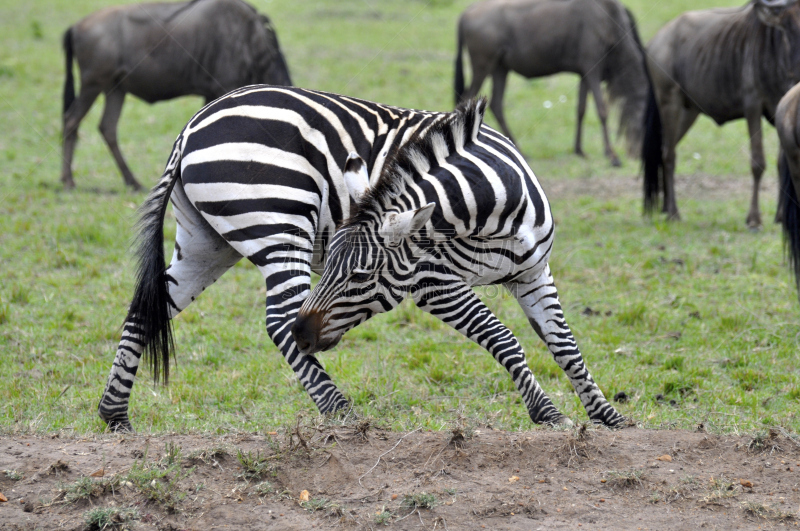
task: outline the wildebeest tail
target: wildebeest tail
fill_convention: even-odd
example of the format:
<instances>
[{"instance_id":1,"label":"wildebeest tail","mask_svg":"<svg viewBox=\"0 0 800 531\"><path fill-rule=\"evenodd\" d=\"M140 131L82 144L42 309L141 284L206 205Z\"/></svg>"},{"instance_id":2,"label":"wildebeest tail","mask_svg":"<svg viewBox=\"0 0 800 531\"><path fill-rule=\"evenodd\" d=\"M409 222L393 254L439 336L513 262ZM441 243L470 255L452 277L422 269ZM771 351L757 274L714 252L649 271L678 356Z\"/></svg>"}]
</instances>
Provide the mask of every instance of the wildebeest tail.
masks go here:
<instances>
[{"instance_id":1,"label":"wildebeest tail","mask_svg":"<svg viewBox=\"0 0 800 531\"><path fill-rule=\"evenodd\" d=\"M463 61L462 57L463 37L462 21L459 19L457 30L457 42L455 64L455 75L454 86L455 104L458 105L462 98L464 91L464 86Z\"/></svg>"},{"instance_id":2,"label":"wildebeest tail","mask_svg":"<svg viewBox=\"0 0 800 531\"><path fill-rule=\"evenodd\" d=\"M648 215L655 208L660 192L663 188L663 171L662 142L663 134L660 113L652 84L649 91L644 120L644 136L642 144L641 157L644 176L644 210Z\"/></svg>"},{"instance_id":3,"label":"wildebeest tail","mask_svg":"<svg viewBox=\"0 0 800 531\"><path fill-rule=\"evenodd\" d=\"M64 34L63 39L63 45L65 53L66 65L66 74L63 93L63 113L66 113L75 98L74 80L73 73L73 54L72 33L72 29L70 26Z\"/></svg>"},{"instance_id":4,"label":"wildebeest tail","mask_svg":"<svg viewBox=\"0 0 800 531\"><path fill-rule=\"evenodd\" d=\"M613 47L609 49L602 73L602 79L606 81L610 104L619 106L619 135L625 137L628 154L638 157L642 139L642 121L646 105L648 87L650 83L645 57L645 52L638 33L635 19L629 10L621 8L618 10L614 28L618 31Z\"/></svg>"},{"instance_id":5,"label":"wildebeest tail","mask_svg":"<svg viewBox=\"0 0 800 531\"><path fill-rule=\"evenodd\" d=\"M784 248L790 267L794 273L796 286L800 291L800 209L786 154L782 151L779 161L780 185L779 204L779 211L783 213L782 224L784 239Z\"/></svg>"},{"instance_id":6,"label":"wildebeest tail","mask_svg":"<svg viewBox=\"0 0 800 531\"><path fill-rule=\"evenodd\" d=\"M144 357L150 363L156 383L163 376L164 384L168 382L170 353L174 350L170 314L171 301L168 291L168 278L165 263L163 225L166 211L172 190L180 176L181 146L183 137L181 134L176 141L163 175L140 209L136 254L138 259L138 268L134 295L128 314L127 321L134 323L142 330L141 340L144 345Z\"/></svg>"}]
</instances>

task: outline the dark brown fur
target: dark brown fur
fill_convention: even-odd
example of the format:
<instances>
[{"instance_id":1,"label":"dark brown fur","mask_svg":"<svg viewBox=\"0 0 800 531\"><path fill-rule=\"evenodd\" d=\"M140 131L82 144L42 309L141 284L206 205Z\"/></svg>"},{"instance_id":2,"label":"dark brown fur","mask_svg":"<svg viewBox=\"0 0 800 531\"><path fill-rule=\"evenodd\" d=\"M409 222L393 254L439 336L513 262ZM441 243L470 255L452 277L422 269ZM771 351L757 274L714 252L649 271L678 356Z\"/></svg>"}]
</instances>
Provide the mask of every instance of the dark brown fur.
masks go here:
<instances>
[{"instance_id":1,"label":"dark brown fur","mask_svg":"<svg viewBox=\"0 0 800 531\"><path fill-rule=\"evenodd\" d=\"M209 102L236 88L255 83L290 85L291 81L275 32L266 16L258 14L253 7L241 0L194 0L181 3L158 3L111 7L89 15L67 30L64 37L67 73L64 94L64 138L61 180L68 187L74 186L71 167L79 124L101 92L107 97L100 130L114 157L127 184L135 188L141 187L130 171L118 147L116 135L117 124L126 93L130 93L150 103L186 95L199 95ZM81 82L80 92L75 98L72 77L72 57L78 60Z\"/></svg>"},{"instance_id":2,"label":"dark brown fur","mask_svg":"<svg viewBox=\"0 0 800 531\"><path fill-rule=\"evenodd\" d=\"M797 287L800 291L800 194L800 140L800 84L797 84L781 99L777 107L775 117L775 124L781 144L781 154L779 158L780 183L779 198L779 220L783 225L784 240L790 266L793 270Z\"/></svg>"},{"instance_id":3,"label":"dark brown fur","mask_svg":"<svg viewBox=\"0 0 800 531\"><path fill-rule=\"evenodd\" d=\"M648 63L655 93L652 110L659 117L651 122L646 133L644 150L645 174L645 205L648 210L653 207L660 189L664 190L663 209L670 219L680 219L674 193L675 147L700 114L706 114L719 124L742 118L747 118L751 145L751 169L755 181L747 222L752 228L762 225L758 202L758 188L765 166L761 133L761 116L773 122L778 101L794 82L796 65L800 63L800 9L795 0L790 0L789 6L768 6L761 0L756 1L741 8L719 9L687 12L670 22L658 32L648 46Z\"/></svg>"},{"instance_id":4,"label":"dark brown fur","mask_svg":"<svg viewBox=\"0 0 800 531\"><path fill-rule=\"evenodd\" d=\"M458 25L455 88L456 102L476 96L487 75L492 75L493 85L490 107L506 136L513 139L503 115L502 102L508 71L514 71L528 78L545 76L561 72L574 72L581 76L575 151L582 156L581 135L588 91L592 91L601 121L606 154L615 166L620 163L611 146L606 125L608 110L601 91L601 82L606 81L611 101L619 100L622 106L620 129L625 132L631 152L638 152L641 135L641 127L649 83L645 66L644 55L633 18L618 0L487 0L470 6L461 16ZM462 46L467 46L474 74L469 88L465 93L461 53Z\"/></svg>"}]
</instances>

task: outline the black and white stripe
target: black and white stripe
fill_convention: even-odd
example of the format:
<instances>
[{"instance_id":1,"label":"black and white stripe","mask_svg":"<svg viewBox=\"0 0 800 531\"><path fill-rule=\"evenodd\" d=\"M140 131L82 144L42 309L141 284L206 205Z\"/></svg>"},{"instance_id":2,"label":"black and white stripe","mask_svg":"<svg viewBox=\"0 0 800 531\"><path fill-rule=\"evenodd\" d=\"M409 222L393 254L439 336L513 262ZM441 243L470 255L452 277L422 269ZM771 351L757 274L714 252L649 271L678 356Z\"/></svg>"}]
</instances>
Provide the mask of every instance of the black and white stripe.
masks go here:
<instances>
[{"instance_id":1,"label":"black and white stripe","mask_svg":"<svg viewBox=\"0 0 800 531\"><path fill-rule=\"evenodd\" d=\"M242 257L247 257L263 273L267 288L267 331L322 413L347 407L347 402L314 356L299 352L290 331L298 310L310 291L310 271L322 272L328 245L338 225L349 216L359 191L351 188L378 181L387 158L393 159L399 147L423 130L446 118L447 114L407 110L326 93L286 87L253 86L239 89L206 106L191 119L177 139L161 181L153 188L142 210L137 285L117 352L99 408L99 415L115 430L132 430L128 415L129 399L142 353L148 353L155 377L167 379L172 341L170 320ZM164 269L163 222L168 202L173 204L177 225L174 254L168 269ZM346 180L342 166L352 152L365 164Z\"/></svg>"},{"instance_id":2,"label":"black and white stripe","mask_svg":"<svg viewBox=\"0 0 800 531\"><path fill-rule=\"evenodd\" d=\"M626 420L609 404L591 377L562 312L548 264L554 237L554 225L547 199L529 167L512 142L481 123L486 103L482 100L463 105L454 112L439 116L432 126L419 131L386 165L381 175L361 197L356 212L334 236L322 278L302 306L292 331L300 351L308 355L334 347L344 333L377 313L391 310L409 294L420 308L436 316L490 352L510 374L524 400L534 423L569 423L541 389L527 365L524 352L514 335L499 321L472 290L475 285L504 284L517 299L537 334L544 340L558 365L565 371L592 421L613 427Z\"/></svg>"}]
</instances>

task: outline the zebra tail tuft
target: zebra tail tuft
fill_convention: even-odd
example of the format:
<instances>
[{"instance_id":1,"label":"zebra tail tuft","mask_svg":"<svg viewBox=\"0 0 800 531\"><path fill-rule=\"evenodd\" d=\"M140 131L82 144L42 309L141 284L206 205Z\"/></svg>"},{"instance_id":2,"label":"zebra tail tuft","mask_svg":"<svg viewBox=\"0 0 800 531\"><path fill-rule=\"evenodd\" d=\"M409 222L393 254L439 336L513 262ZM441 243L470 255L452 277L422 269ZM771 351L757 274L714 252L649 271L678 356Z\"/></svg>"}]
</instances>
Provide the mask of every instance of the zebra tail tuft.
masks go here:
<instances>
[{"instance_id":1,"label":"zebra tail tuft","mask_svg":"<svg viewBox=\"0 0 800 531\"><path fill-rule=\"evenodd\" d=\"M167 166L159 182L152 190L139 211L138 234L136 242L136 253L138 260L138 267L135 292L128 314L127 320L135 324L141 330L145 361L149 361L156 384L162 376L164 384L168 384L170 352L174 352L170 310L171 301L168 290L168 276L166 272L164 246L163 225L166 211L173 188L180 176L180 169L182 134L176 141Z\"/></svg>"},{"instance_id":2,"label":"zebra tail tuft","mask_svg":"<svg viewBox=\"0 0 800 531\"><path fill-rule=\"evenodd\" d=\"M786 154L782 152L779 161L780 185L780 193L779 198L780 204L779 211L783 212L782 224L784 240L784 249L785 255L788 259L789 267L794 271L795 283L800 292L800 208Z\"/></svg>"},{"instance_id":3,"label":"zebra tail tuft","mask_svg":"<svg viewBox=\"0 0 800 531\"><path fill-rule=\"evenodd\" d=\"M662 124L654 89L651 83L649 90L647 105L644 120L644 136L641 155L644 177L644 208L645 214L651 214L656 205L660 191L664 188L662 148L663 138Z\"/></svg>"}]
</instances>

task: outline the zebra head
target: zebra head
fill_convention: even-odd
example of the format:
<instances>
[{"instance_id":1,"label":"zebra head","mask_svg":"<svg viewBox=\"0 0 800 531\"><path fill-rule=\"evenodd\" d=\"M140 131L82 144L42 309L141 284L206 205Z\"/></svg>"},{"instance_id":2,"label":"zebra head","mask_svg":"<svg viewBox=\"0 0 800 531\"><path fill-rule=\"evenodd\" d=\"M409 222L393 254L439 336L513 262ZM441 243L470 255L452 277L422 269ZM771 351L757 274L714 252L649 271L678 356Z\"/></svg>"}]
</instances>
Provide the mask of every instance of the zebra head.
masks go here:
<instances>
[{"instance_id":1,"label":"zebra head","mask_svg":"<svg viewBox=\"0 0 800 531\"><path fill-rule=\"evenodd\" d=\"M376 314L390 311L402 301L415 281L416 266L423 255L416 236L429 220L434 211L435 203L430 203L419 208L403 211L390 211L355 217L337 232L330 243L329 253L321 279L301 307L292 329L292 334L301 352L311 354L334 347L345 333ZM363 179L345 172L345 181L349 187L354 183L363 183ZM351 162L352 154L347 167L366 170L366 165L359 159L360 164ZM351 197L364 193L350 189Z\"/></svg>"}]
</instances>

